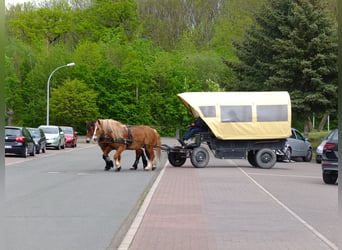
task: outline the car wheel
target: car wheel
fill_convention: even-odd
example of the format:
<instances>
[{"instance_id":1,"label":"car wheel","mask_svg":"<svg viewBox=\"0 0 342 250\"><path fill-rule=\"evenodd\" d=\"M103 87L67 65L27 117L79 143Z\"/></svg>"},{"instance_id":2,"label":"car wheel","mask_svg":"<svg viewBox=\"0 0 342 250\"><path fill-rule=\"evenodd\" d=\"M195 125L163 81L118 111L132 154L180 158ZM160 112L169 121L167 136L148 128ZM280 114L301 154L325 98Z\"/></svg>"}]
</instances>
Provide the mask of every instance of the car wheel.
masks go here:
<instances>
[{"instance_id":1,"label":"car wheel","mask_svg":"<svg viewBox=\"0 0 342 250\"><path fill-rule=\"evenodd\" d=\"M57 148L56 146L57 151L58 150L60 150L61 149L61 145L59 141Z\"/></svg>"},{"instance_id":2,"label":"car wheel","mask_svg":"<svg viewBox=\"0 0 342 250\"><path fill-rule=\"evenodd\" d=\"M337 174L329 172L323 172L322 176L323 178L324 183L329 184L335 184L337 180L338 176Z\"/></svg>"},{"instance_id":3,"label":"car wheel","mask_svg":"<svg viewBox=\"0 0 342 250\"><path fill-rule=\"evenodd\" d=\"M62 146L61 144L61 149L65 149L65 142L63 142Z\"/></svg>"},{"instance_id":4,"label":"car wheel","mask_svg":"<svg viewBox=\"0 0 342 250\"><path fill-rule=\"evenodd\" d=\"M44 145L44 147L42 149L42 153L45 153L46 151L46 145Z\"/></svg>"},{"instance_id":5,"label":"car wheel","mask_svg":"<svg viewBox=\"0 0 342 250\"><path fill-rule=\"evenodd\" d=\"M306 162L310 162L312 159L312 149L309 149L305 157L303 157L303 160Z\"/></svg>"},{"instance_id":6,"label":"car wheel","mask_svg":"<svg viewBox=\"0 0 342 250\"><path fill-rule=\"evenodd\" d=\"M291 162L292 152L291 153L291 148L287 148L285 152L284 159L285 160L289 160L287 161Z\"/></svg>"},{"instance_id":7,"label":"car wheel","mask_svg":"<svg viewBox=\"0 0 342 250\"><path fill-rule=\"evenodd\" d=\"M31 154L30 152L30 156L34 156L36 151L36 147L34 144Z\"/></svg>"},{"instance_id":8,"label":"car wheel","mask_svg":"<svg viewBox=\"0 0 342 250\"><path fill-rule=\"evenodd\" d=\"M38 145L36 147L36 154L40 154L41 147Z\"/></svg>"}]
</instances>

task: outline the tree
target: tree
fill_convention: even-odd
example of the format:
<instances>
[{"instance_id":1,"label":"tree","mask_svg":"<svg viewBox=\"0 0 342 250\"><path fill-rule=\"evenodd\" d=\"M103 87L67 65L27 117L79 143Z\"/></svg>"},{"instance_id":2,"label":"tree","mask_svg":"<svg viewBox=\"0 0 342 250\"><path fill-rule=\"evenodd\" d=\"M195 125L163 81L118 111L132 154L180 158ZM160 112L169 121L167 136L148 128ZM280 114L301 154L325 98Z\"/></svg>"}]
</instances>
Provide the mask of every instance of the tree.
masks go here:
<instances>
[{"instance_id":1,"label":"tree","mask_svg":"<svg viewBox=\"0 0 342 250\"><path fill-rule=\"evenodd\" d=\"M337 100L337 38L333 23L327 12L326 1L318 0L269 0L268 4L263 4L256 14L255 24L249 28L242 42L235 45L237 50L237 55L240 61L236 63L227 63L233 67L239 83L239 88L245 90L287 90L291 95L293 111L300 115L304 121L304 135L309 132L310 117L313 112L317 113L331 111L335 111Z\"/></svg>"},{"instance_id":2,"label":"tree","mask_svg":"<svg viewBox=\"0 0 342 250\"><path fill-rule=\"evenodd\" d=\"M66 125L74 127L78 131L84 131L84 124L86 121L95 120L99 115L98 109L96 105L97 94L91 89L83 82L78 80L67 80L58 88L52 89L51 99L50 100L50 110L51 108L50 116L51 124Z\"/></svg>"}]
</instances>

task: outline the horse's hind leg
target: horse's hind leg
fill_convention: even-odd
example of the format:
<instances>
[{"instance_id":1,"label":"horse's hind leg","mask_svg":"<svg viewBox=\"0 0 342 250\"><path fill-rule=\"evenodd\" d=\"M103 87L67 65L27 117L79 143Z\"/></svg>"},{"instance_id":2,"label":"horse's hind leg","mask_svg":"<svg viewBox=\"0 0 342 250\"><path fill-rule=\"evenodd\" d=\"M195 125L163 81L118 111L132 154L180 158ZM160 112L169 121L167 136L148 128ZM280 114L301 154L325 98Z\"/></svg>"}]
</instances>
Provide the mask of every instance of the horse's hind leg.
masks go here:
<instances>
[{"instance_id":1,"label":"horse's hind leg","mask_svg":"<svg viewBox=\"0 0 342 250\"><path fill-rule=\"evenodd\" d=\"M155 166L154 161L155 156L154 154L153 147L146 147L145 150L147 155L149 159L148 165L143 169L147 171L150 170L155 170Z\"/></svg>"}]
</instances>

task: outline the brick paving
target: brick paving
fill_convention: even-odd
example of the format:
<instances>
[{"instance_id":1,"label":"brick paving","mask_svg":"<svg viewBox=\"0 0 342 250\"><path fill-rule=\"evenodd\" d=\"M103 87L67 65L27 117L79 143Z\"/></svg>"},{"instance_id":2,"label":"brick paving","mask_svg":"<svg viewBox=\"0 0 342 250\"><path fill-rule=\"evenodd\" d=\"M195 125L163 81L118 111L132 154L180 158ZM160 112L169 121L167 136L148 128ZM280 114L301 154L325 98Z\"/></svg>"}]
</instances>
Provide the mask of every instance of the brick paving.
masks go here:
<instances>
[{"instance_id":1,"label":"brick paving","mask_svg":"<svg viewBox=\"0 0 342 250\"><path fill-rule=\"evenodd\" d=\"M243 249L282 250L310 250L337 249L326 244L268 196L257 188L242 172L239 168L233 167L196 169L187 162L182 168L167 166L156 190L128 249L133 250L202 250L224 250L228 249L237 250ZM234 166L233 160L227 166Z\"/></svg>"},{"instance_id":2,"label":"brick paving","mask_svg":"<svg viewBox=\"0 0 342 250\"><path fill-rule=\"evenodd\" d=\"M274 199L263 191L244 174L242 170L238 167L241 162L233 160L216 160L211 156L210 166L202 169L194 168L189 160L181 167L173 167L169 165L164 168L146 200L137 221L132 228L119 248L121 250L248 250L252 249L269 250L313 250L338 249L334 244L318 237L317 233L311 230L282 206ZM171 146L176 140L170 140L162 142Z\"/></svg>"}]
</instances>

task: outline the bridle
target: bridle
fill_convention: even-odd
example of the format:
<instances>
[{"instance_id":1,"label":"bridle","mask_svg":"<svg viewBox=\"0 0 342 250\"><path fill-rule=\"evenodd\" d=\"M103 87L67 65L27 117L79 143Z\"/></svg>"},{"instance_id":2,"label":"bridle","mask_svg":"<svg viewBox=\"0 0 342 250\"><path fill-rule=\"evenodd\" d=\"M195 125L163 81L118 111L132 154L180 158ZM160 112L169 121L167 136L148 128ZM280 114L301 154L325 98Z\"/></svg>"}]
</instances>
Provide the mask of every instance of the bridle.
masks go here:
<instances>
[{"instance_id":1,"label":"bridle","mask_svg":"<svg viewBox=\"0 0 342 250\"><path fill-rule=\"evenodd\" d=\"M95 141L96 141L97 138L96 133L96 132L98 128L97 127L97 123L95 123L94 132L93 133L92 140Z\"/></svg>"}]
</instances>

